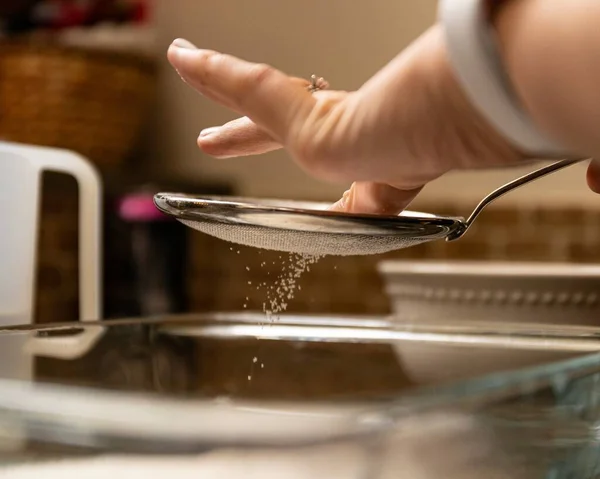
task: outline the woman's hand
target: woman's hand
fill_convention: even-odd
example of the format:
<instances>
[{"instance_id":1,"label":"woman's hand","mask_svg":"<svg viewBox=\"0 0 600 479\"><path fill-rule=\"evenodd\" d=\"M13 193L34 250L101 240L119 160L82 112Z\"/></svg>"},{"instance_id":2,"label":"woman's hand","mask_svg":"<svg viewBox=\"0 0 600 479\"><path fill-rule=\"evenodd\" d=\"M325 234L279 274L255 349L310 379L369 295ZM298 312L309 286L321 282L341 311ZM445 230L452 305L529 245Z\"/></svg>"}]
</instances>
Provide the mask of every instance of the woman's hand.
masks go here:
<instances>
[{"instance_id":1,"label":"woman's hand","mask_svg":"<svg viewBox=\"0 0 600 479\"><path fill-rule=\"evenodd\" d=\"M355 92L324 90L311 93L306 89L310 81L291 77L269 66L251 63L220 53L198 49L184 40L176 40L169 49L168 58L183 80L206 97L238 113L242 117L224 125L203 130L198 139L199 146L206 153L219 158L236 157L263 153L283 147L308 172L318 178L352 183L351 187L333 207L339 210L358 213L393 214L400 213L427 183L451 170L510 165L522 161L523 157L513 148L474 110L456 82L447 61L441 30L436 26L427 32Z\"/></svg>"}]
</instances>

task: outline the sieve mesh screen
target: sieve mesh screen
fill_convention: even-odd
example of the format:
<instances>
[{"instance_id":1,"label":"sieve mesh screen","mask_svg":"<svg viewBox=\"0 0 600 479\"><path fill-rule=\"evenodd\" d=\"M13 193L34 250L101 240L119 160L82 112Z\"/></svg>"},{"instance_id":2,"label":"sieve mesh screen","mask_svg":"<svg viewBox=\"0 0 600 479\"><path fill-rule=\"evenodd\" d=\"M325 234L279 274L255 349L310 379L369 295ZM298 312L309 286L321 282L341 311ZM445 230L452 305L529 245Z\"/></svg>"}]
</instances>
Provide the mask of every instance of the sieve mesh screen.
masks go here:
<instances>
[{"instance_id":1,"label":"sieve mesh screen","mask_svg":"<svg viewBox=\"0 0 600 479\"><path fill-rule=\"evenodd\" d=\"M417 245L428 241L445 238L448 234L441 232L437 234L418 237L399 234L379 235L352 234L278 229L261 226L229 223L204 220L200 221L178 219L185 225L201 232L226 241L256 248L317 256L331 255L344 256L351 256L380 254Z\"/></svg>"}]
</instances>

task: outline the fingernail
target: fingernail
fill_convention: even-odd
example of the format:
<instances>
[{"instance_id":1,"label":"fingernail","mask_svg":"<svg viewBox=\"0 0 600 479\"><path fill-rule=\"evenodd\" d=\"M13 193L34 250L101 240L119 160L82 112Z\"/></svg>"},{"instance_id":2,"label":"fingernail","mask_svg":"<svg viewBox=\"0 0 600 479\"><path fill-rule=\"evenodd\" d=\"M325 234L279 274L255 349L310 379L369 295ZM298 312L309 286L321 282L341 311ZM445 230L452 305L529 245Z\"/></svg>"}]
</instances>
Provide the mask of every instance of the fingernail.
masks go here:
<instances>
[{"instance_id":1,"label":"fingernail","mask_svg":"<svg viewBox=\"0 0 600 479\"><path fill-rule=\"evenodd\" d=\"M200 132L200 137L203 138L207 137L214 134L218 132L220 128L218 127L212 127L205 129Z\"/></svg>"},{"instance_id":2,"label":"fingernail","mask_svg":"<svg viewBox=\"0 0 600 479\"><path fill-rule=\"evenodd\" d=\"M348 199L352 191L348 190L346 191L345 191L341 199L340 199L335 203L328 208L330 211L344 212L348 210Z\"/></svg>"},{"instance_id":3,"label":"fingernail","mask_svg":"<svg viewBox=\"0 0 600 479\"><path fill-rule=\"evenodd\" d=\"M344 204L344 200L337 200L336 202L327 208L329 211L344 212L346 209L346 205Z\"/></svg>"},{"instance_id":4,"label":"fingernail","mask_svg":"<svg viewBox=\"0 0 600 479\"><path fill-rule=\"evenodd\" d=\"M186 40L181 38L176 38L172 43L174 46L187 49L198 49L195 45L190 42Z\"/></svg>"},{"instance_id":5,"label":"fingernail","mask_svg":"<svg viewBox=\"0 0 600 479\"><path fill-rule=\"evenodd\" d=\"M350 189L346 190L343 195L341 200L343 205L344 209L349 211L353 209L354 205L355 197L354 185L352 185Z\"/></svg>"}]
</instances>

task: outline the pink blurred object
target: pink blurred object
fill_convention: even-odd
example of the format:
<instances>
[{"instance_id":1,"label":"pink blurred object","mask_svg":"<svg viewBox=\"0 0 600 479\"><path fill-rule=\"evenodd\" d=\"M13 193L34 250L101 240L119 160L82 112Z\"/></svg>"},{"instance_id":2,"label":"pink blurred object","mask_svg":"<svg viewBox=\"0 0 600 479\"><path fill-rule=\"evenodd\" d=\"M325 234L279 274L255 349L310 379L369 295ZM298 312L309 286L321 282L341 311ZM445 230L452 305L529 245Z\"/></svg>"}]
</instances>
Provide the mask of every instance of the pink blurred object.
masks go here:
<instances>
[{"instance_id":1,"label":"pink blurred object","mask_svg":"<svg viewBox=\"0 0 600 479\"><path fill-rule=\"evenodd\" d=\"M141 222L164 221L169 221L172 219L159 211L155 206L153 200L153 195L148 193L134 193L123 198L120 202L118 210L121 218L127 221Z\"/></svg>"}]
</instances>

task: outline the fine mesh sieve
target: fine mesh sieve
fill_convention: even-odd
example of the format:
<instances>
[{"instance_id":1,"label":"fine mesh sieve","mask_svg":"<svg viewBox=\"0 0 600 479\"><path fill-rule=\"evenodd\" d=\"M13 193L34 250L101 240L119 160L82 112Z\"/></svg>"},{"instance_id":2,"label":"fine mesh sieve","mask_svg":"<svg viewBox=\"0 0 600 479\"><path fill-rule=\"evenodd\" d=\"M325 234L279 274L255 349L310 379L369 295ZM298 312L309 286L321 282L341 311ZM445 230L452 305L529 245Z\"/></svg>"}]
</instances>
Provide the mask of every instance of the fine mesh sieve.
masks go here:
<instances>
[{"instance_id":1,"label":"fine mesh sieve","mask_svg":"<svg viewBox=\"0 0 600 479\"><path fill-rule=\"evenodd\" d=\"M228 242L264 249L318 256L331 255L361 255L378 254L414 246L425 242L442 239L450 241L461 237L484 208L493 201L513 189L583 160L562 160L538 169L502 186L484 198L467 219L438 216L429 214L406 211L397 216L359 215L330 211L327 203L211 196L199 197L176 193L158 193L153 200L159 210L176 218L189 227Z\"/></svg>"},{"instance_id":2,"label":"fine mesh sieve","mask_svg":"<svg viewBox=\"0 0 600 479\"><path fill-rule=\"evenodd\" d=\"M354 255L379 254L398 249L410 247L432 239L443 238L445 234L431 235L425 238L419 237L407 238L401 235L374 235L335 233L331 234L325 233L306 231L282 230L252 225L234 225L218 222L190 220L181 220L182 223L194 229L226 241L263 249L318 256L331 255Z\"/></svg>"}]
</instances>

